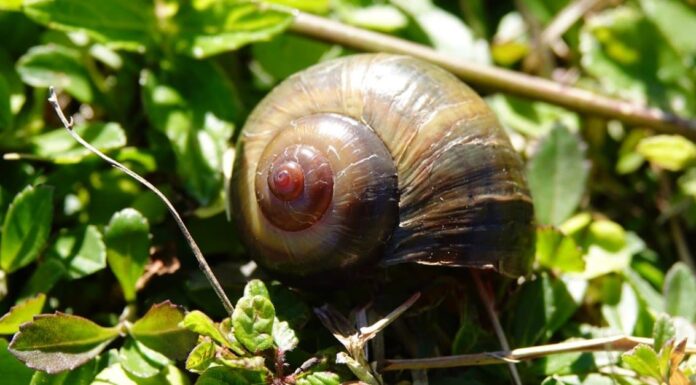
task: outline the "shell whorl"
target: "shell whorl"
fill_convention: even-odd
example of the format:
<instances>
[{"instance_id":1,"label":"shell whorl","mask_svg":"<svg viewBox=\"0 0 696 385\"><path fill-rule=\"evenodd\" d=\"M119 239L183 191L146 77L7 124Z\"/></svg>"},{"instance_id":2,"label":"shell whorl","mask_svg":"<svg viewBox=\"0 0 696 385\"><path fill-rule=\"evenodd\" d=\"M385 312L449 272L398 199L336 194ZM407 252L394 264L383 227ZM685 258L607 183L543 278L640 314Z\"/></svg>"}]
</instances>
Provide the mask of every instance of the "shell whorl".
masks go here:
<instances>
[{"instance_id":1,"label":"shell whorl","mask_svg":"<svg viewBox=\"0 0 696 385\"><path fill-rule=\"evenodd\" d=\"M411 262L427 264L494 268L507 275L518 276L526 273L531 262L534 240L533 209L524 178L522 163L493 114L482 99L452 75L436 66L407 57L382 54L352 56L320 64L294 75L275 88L252 112L240 137L231 185L231 199L245 240L257 262L272 271L287 276L308 277L378 260L384 264ZM330 203L317 204L323 208L306 214L292 207L301 183L304 195L309 191L308 170L296 173L300 146L305 146L323 158L333 177ZM276 206L262 208L274 199L281 204L280 217L272 217ZM274 178L278 178L284 190L277 194L273 191ZM289 201L281 199L286 189L295 198ZM287 173L279 171L274 165L285 165Z\"/></svg>"}]
</instances>

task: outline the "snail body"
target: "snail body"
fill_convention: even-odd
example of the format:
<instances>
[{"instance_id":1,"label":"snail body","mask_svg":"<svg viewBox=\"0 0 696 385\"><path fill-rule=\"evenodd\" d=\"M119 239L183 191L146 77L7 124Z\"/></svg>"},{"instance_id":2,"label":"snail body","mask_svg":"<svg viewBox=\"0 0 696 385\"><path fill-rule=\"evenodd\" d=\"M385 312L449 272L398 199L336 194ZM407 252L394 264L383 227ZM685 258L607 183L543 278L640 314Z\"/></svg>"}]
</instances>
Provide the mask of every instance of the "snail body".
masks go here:
<instances>
[{"instance_id":1,"label":"snail body","mask_svg":"<svg viewBox=\"0 0 696 385\"><path fill-rule=\"evenodd\" d=\"M492 268L510 276L524 275L530 266L534 242L533 208L524 177L522 164L492 112L475 92L442 68L408 57L383 54L365 54L324 62L292 76L275 88L251 113L238 142L230 195L238 227L256 263L279 276L300 279L338 275L362 266L411 262L423 264Z\"/></svg>"}]
</instances>

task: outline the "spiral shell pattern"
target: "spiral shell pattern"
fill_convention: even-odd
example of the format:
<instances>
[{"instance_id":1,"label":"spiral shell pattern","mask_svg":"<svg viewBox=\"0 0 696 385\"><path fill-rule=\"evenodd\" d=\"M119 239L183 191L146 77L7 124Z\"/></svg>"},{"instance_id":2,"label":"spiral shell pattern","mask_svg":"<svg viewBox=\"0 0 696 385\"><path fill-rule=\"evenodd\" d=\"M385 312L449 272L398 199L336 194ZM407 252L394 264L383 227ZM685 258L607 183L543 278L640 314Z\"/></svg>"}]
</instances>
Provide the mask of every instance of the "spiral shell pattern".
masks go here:
<instances>
[{"instance_id":1,"label":"spiral shell pattern","mask_svg":"<svg viewBox=\"0 0 696 385\"><path fill-rule=\"evenodd\" d=\"M378 262L386 265L411 261L423 264L493 268L512 277L527 273L534 250L533 208L524 177L522 164L494 115L478 95L452 75L438 67L409 57L381 54L365 54L325 62L290 77L271 92L251 114L238 142L230 199L246 244L258 264L282 276L311 277Z\"/></svg>"}]
</instances>

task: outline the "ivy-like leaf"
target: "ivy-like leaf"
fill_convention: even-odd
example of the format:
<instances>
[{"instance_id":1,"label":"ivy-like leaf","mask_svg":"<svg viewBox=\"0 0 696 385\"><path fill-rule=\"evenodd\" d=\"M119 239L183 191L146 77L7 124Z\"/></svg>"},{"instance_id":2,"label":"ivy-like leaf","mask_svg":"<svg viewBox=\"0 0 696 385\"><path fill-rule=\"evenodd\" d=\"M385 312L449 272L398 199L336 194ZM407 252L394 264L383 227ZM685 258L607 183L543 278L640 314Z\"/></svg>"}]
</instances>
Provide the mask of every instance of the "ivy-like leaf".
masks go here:
<instances>
[{"instance_id":1,"label":"ivy-like leaf","mask_svg":"<svg viewBox=\"0 0 696 385\"><path fill-rule=\"evenodd\" d=\"M150 242L149 225L146 218L136 210L128 208L114 214L105 230L105 240L107 248L107 258L109 266L120 283L126 300L133 301L136 297L136 282L143 273L148 259Z\"/></svg>"},{"instance_id":2,"label":"ivy-like leaf","mask_svg":"<svg viewBox=\"0 0 696 385\"><path fill-rule=\"evenodd\" d=\"M269 299L259 295L249 297L245 296L239 300L234 310L232 317L232 322L236 339L246 348L251 352L256 353L271 348L274 342L272 334L275 315L275 310Z\"/></svg>"},{"instance_id":3,"label":"ivy-like leaf","mask_svg":"<svg viewBox=\"0 0 696 385\"><path fill-rule=\"evenodd\" d=\"M9 273L27 265L35 260L48 237L53 217L53 188L45 186L27 186L24 190L15 196L5 216L2 231L2 242L0 246L0 268Z\"/></svg>"},{"instance_id":4,"label":"ivy-like leaf","mask_svg":"<svg viewBox=\"0 0 696 385\"><path fill-rule=\"evenodd\" d=\"M584 191L589 169L585 161L585 155L584 146L578 137L571 133L565 126L557 125L541 142L536 153L528 164L528 180L534 203L536 218L540 223L558 226L573 214L579 203Z\"/></svg>"},{"instance_id":5,"label":"ivy-like leaf","mask_svg":"<svg viewBox=\"0 0 696 385\"><path fill-rule=\"evenodd\" d=\"M33 322L24 324L20 327L20 331L13 338L9 346L9 351L31 368L51 373L74 369L95 357L114 339L119 335L119 329L102 327L87 319L77 316L60 313L46 315L42 315L35 317Z\"/></svg>"},{"instance_id":6,"label":"ivy-like leaf","mask_svg":"<svg viewBox=\"0 0 696 385\"><path fill-rule=\"evenodd\" d=\"M98 3L87 2L80 0L25 0L24 5L24 13L35 21L52 28L68 31L84 31L92 38L113 48L118 48L141 51L150 44L152 36L156 36L155 28L156 22L153 3L143 0L131 0L127 1L111 0L103 0Z\"/></svg>"},{"instance_id":7,"label":"ivy-like leaf","mask_svg":"<svg viewBox=\"0 0 696 385\"><path fill-rule=\"evenodd\" d=\"M182 31L177 40L177 49L184 54L197 58L205 58L223 52L237 49L252 42L269 40L287 28L292 20L292 16L288 13L263 7L252 2L242 2L234 0L224 0L212 2L201 0L194 0L183 5L175 18L176 23Z\"/></svg>"},{"instance_id":8,"label":"ivy-like leaf","mask_svg":"<svg viewBox=\"0 0 696 385\"><path fill-rule=\"evenodd\" d=\"M179 325L184 319L184 312L182 308L173 304L169 300L159 304L153 305L147 313L142 318L135 322L130 329L130 333L135 339L148 347L173 359L184 359L195 344L197 336L195 334Z\"/></svg>"},{"instance_id":9,"label":"ivy-like leaf","mask_svg":"<svg viewBox=\"0 0 696 385\"><path fill-rule=\"evenodd\" d=\"M0 334L13 334L20 330L19 329L21 324L31 321L34 316L40 313L44 305L46 297L43 293L18 304L11 308L9 312L0 318Z\"/></svg>"}]
</instances>

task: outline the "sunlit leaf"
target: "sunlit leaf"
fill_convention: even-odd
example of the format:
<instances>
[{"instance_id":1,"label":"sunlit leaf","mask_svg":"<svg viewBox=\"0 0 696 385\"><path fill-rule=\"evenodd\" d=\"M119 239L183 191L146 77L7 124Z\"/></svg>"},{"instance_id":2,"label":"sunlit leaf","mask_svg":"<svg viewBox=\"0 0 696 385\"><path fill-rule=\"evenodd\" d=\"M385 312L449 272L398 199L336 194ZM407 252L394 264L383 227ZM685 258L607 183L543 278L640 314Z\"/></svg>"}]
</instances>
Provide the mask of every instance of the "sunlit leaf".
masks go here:
<instances>
[{"instance_id":1,"label":"sunlit leaf","mask_svg":"<svg viewBox=\"0 0 696 385\"><path fill-rule=\"evenodd\" d=\"M88 149L75 141L65 129L61 128L33 137L32 142L35 154L42 157L48 158L58 163L64 164L77 163L92 153ZM122 147L126 144L126 137L123 128L117 123L98 123L75 126L74 130L82 137L93 146L102 151L107 151Z\"/></svg>"},{"instance_id":2,"label":"sunlit leaf","mask_svg":"<svg viewBox=\"0 0 696 385\"><path fill-rule=\"evenodd\" d=\"M79 0L25 0L23 5L25 13L35 21L49 27L69 31L83 31L96 40L116 48L141 51L151 43L151 36L155 36L155 22L154 7L152 3L145 0L131 0L127 1L111 0L102 0L98 3L87 2Z\"/></svg>"},{"instance_id":3,"label":"sunlit leaf","mask_svg":"<svg viewBox=\"0 0 696 385\"><path fill-rule=\"evenodd\" d=\"M144 316L133 324L130 329L130 333L137 341L158 352L174 359L183 359L195 344L197 338L195 334L179 325L184 318L184 312L182 308L173 304L166 300L165 302L152 306Z\"/></svg>"},{"instance_id":4,"label":"sunlit leaf","mask_svg":"<svg viewBox=\"0 0 696 385\"><path fill-rule=\"evenodd\" d=\"M45 294L40 294L35 297L31 298L19 303L10 309L11 310L0 318L0 334L13 334L20 330L19 329L21 324L31 321L34 316L40 313L44 305L46 298Z\"/></svg>"},{"instance_id":5,"label":"sunlit leaf","mask_svg":"<svg viewBox=\"0 0 696 385\"><path fill-rule=\"evenodd\" d=\"M107 259L109 266L121 285L125 299L130 302L135 299L136 282L143 273L148 259L150 242L149 225L146 219L138 212L133 209L125 209L114 214L105 230L105 241L107 248Z\"/></svg>"},{"instance_id":6,"label":"sunlit leaf","mask_svg":"<svg viewBox=\"0 0 696 385\"><path fill-rule=\"evenodd\" d=\"M249 43L268 40L273 36L283 31L291 21L291 15L285 12L267 8L263 8L258 4L251 2L243 2L232 0L211 1L199 0L194 0L190 3L184 3L176 16L175 21L181 30L177 40L177 50L195 58L205 58L226 51L235 50Z\"/></svg>"},{"instance_id":7,"label":"sunlit leaf","mask_svg":"<svg viewBox=\"0 0 696 385\"><path fill-rule=\"evenodd\" d=\"M649 161L665 169L673 171L679 171L693 164L696 160L696 146L692 142L681 136L675 135L659 135L642 139L638 144L635 150Z\"/></svg>"},{"instance_id":8,"label":"sunlit leaf","mask_svg":"<svg viewBox=\"0 0 696 385\"><path fill-rule=\"evenodd\" d=\"M275 315L274 307L268 298L258 295L242 297L238 302L234 310L232 317L232 323L234 327L234 334L237 340L247 349L255 353L271 348L274 342L272 334Z\"/></svg>"},{"instance_id":9,"label":"sunlit leaf","mask_svg":"<svg viewBox=\"0 0 696 385\"><path fill-rule=\"evenodd\" d=\"M694 301L694 293L696 293L696 278L692 270L682 262L676 262L668 272L665 278L664 290L665 302L665 311L671 315L683 317L693 322L696 321L696 301Z\"/></svg>"},{"instance_id":10,"label":"sunlit leaf","mask_svg":"<svg viewBox=\"0 0 696 385\"><path fill-rule=\"evenodd\" d=\"M559 225L575 211L584 193L588 172L588 166L585 161L585 152L583 143L564 126L558 125L542 140L536 153L528 165L528 180L534 203L536 218L541 224Z\"/></svg>"},{"instance_id":11,"label":"sunlit leaf","mask_svg":"<svg viewBox=\"0 0 696 385\"><path fill-rule=\"evenodd\" d=\"M34 46L23 56L17 61L17 70L24 82L32 86L45 88L52 86L64 90L79 100L85 102L93 102L95 91L80 54L76 49L56 45Z\"/></svg>"},{"instance_id":12,"label":"sunlit leaf","mask_svg":"<svg viewBox=\"0 0 696 385\"><path fill-rule=\"evenodd\" d=\"M48 237L53 217L53 188L46 186L27 186L23 191L16 195L9 207L2 228L2 242L0 246L0 267L7 272L12 272L34 261L37 257Z\"/></svg>"},{"instance_id":13,"label":"sunlit leaf","mask_svg":"<svg viewBox=\"0 0 696 385\"><path fill-rule=\"evenodd\" d=\"M95 357L114 339L119 335L119 329L102 327L82 317L60 313L37 316L33 322L21 325L20 332L15 335L9 347L10 352L25 363L29 367L51 373L74 369Z\"/></svg>"}]
</instances>

